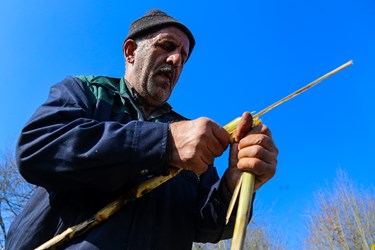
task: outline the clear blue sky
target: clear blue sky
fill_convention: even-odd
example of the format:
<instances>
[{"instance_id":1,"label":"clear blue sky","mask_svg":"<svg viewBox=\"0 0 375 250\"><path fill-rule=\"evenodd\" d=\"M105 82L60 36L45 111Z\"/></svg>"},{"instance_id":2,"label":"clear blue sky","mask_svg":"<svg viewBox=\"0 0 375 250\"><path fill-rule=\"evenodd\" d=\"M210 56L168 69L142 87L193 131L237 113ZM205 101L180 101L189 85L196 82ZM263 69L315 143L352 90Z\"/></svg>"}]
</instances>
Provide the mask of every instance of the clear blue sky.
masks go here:
<instances>
[{"instance_id":1,"label":"clear blue sky","mask_svg":"<svg viewBox=\"0 0 375 250\"><path fill-rule=\"evenodd\" d=\"M353 58L354 65L326 80L307 92L263 116L263 122L270 127L280 151L277 175L257 193L257 206L268 213L257 214L259 219L272 216L293 239L300 232L305 218L304 214L312 199L314 191L334 178L338 167L343 168L356 183L367 186L375 183L374 157L375 125L374 110L375 104L375 2L371 0L259 1L154 1L147 0L131 1L40 1L3 0L0 4L0 75L1 82L0 101L0 147L12 147L21 129L33 112L46 98L51 85L61 80L67 75L106 75L116 77L123 76L124 68L121 46L131 21L153 8L161 8L190 27L197 40L196 47L186 66L170 102L175 110L190 118L208 116L223 125L246 111L257 111ZM223 173L226 163L225 155L217 160L219 172Z\"/></svg>"}]
</instances>

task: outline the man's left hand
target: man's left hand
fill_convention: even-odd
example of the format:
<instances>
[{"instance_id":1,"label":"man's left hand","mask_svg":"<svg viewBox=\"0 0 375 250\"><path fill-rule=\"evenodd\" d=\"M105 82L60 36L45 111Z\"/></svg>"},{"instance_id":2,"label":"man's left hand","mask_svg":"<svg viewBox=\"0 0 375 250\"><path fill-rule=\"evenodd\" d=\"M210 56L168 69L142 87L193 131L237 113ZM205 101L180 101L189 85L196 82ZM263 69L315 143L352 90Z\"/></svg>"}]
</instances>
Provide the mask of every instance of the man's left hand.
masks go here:
<instances>
[{"instance_id":1,"label":"man's left hand","mask_svg":"<svg viewBox=\"0 0 375 250\"><path fill-rule=\"evenodd\" d=\"M245 112L242 116L241 120L236 130L235 141L231 146L229 160L229 167L225 175L227 185L231 192L233 191L237 183L242 171L252 172L255 176L254 192L261 186L274 176L276 170L278 150L272 138L271 132L267 126L262 124L252 127L252 117L249 112Z\"/></svg>"}]
</instances>

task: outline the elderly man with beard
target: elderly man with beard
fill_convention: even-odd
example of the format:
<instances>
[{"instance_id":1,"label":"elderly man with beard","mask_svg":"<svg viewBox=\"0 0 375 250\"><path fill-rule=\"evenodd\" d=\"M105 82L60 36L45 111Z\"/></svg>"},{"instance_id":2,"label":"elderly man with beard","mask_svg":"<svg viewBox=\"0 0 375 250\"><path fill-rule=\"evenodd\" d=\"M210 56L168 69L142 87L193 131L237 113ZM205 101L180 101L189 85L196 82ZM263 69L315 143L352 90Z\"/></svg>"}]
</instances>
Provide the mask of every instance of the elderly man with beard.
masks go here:
<instances>
[{"instance_id":1,"label":"elderly man with beard","mask_svg":"<svg viewBox=\"0 0 375 250\"><path fill-rule=\"evenodd\" d=\"M39 187L22 212L11 225L6 244L6 249L33 249L68 228L89 218L100 209L128 190L151 177L167 173L170 166L176 166L184 169L180 174L141 198L127 205L102 224L64 244L62 249L191 249L193 242L214 242L232 237L235 214L229 223L225 225L225 216L232 192L241 171L250 171L256 175L255 191L275 174L278 152L269 130L265 125L251 126L252 119L250 113L244 113L236 135L238 143L231 144L228 169L220 180L213 163L214 158L220 156L230 144L230 136L224 129L212 120L204 117L193 120L188 120L174 111L167 102L195 45L195 39L187 27L172 17L159 10L152 10L132 23L123 46L126 68L124 77L119 79L101 76L88 76L68 77L52 87L46 102L40 106L23 129L17 147L17 160L20 171L27 181Z\"/></svg>"}]
</instances>

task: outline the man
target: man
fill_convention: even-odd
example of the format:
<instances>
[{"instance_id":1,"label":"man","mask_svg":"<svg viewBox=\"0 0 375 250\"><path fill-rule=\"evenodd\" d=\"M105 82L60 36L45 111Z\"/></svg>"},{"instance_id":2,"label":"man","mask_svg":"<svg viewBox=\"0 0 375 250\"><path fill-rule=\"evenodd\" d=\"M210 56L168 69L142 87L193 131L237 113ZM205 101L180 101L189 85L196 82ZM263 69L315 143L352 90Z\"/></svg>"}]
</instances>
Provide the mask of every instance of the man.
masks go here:
<instances>
[{"instance_id":1,"label":"man","mask_svg":"<svg viewBox=\"0 0 375 250\"><path fill-rule=\"evenodd\" d=\"M126 63L125 76L120 79L105 77L69 77L52 87L47 101L38 109L23 129L17 147L17 159L20 172L28 181L39 186L36 193L13 223L8 234L6 249L33 249L68 228L89 218L106 205L131 188L153 176L167 173L170 166L176 166L185 169L180 174L144 196L127 205L102 224L64 244L62 249L191 249L193 242L214 242L231 237L233 232L234 215L229 224L225 226L225 214L235 185L241 171L250 171L256 175L255 189L257 189L274 175L276 168L277 149L272 139L269 129L264 125L252 127L250 114L245 112L236 133L236 142L231 145L229 167L220 181L213 163L214 158L222 154L230 143L229 134L215 122L207 118L188 120L171 109L167 102L195 45L195 39L187 27L162 11L152 10L131 24L128 35L123 45L123 51Z\"/></svg>"}]
</instances>

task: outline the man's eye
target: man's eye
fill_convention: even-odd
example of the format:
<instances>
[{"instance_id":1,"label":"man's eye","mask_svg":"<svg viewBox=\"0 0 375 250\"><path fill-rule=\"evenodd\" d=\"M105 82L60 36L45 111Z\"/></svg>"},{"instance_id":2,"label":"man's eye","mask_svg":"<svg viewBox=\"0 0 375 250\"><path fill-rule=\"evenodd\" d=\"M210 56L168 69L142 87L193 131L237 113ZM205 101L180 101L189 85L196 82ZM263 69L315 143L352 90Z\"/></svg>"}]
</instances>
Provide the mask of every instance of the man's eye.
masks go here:
<instances>
[{"instance_id":1,"label":"man's eye","mask_svg":"<svg viewBox=\"0 0 375 250\"><path fill-rule=\"evenodd\" d=\"M167 43L159 45L165 50L168 51L172 51L174 48L175 47L171 44Z\"/></svg>"}]
</instances>

